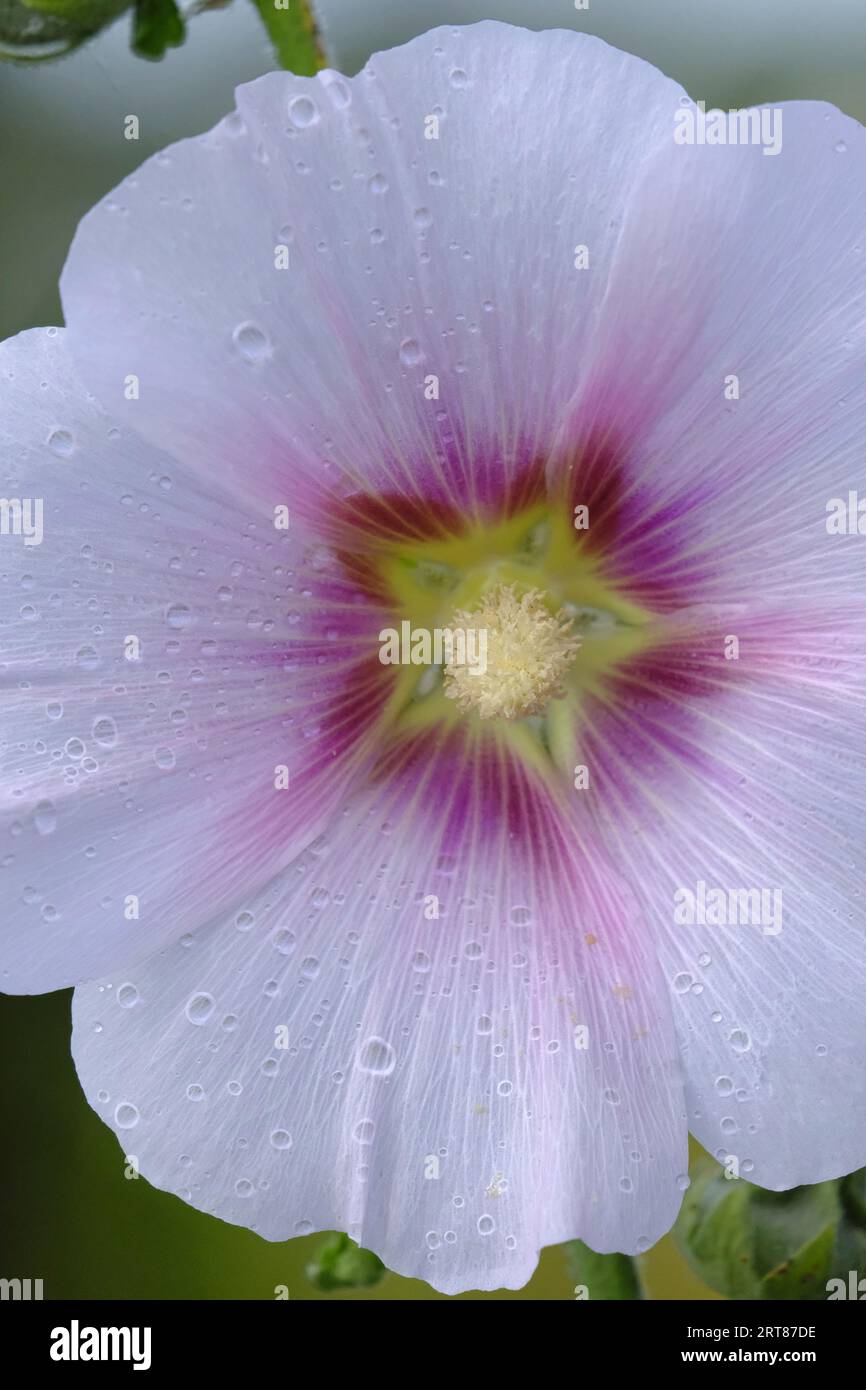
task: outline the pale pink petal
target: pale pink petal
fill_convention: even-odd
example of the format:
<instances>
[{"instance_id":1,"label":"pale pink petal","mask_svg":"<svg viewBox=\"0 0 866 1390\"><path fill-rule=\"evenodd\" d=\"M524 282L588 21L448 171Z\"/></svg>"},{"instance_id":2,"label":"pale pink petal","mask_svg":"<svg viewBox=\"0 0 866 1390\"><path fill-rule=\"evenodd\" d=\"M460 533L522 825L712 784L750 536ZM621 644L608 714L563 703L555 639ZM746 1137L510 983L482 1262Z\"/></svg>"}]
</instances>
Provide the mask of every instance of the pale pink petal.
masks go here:
<instances>
[{"instance_id":1,"label":"pale pink petal","mask_svg":"<svg viewBox=\"0 0 866 1390\"><path fill-rule=\"evenodd\" d=\"M579 845L563 810L533 776L491 747L477 756L457 740L440 745L434 757L411 742L393 750L379 794L362 796L323 839L250 904L255 924L243 937L227 921L131 972L76 991L74 1051L85 1092L153 1182L203 1209L277 1240L321 1228L346 1230L398 1272L426 1279L439 1289L519 1287L531 1276L541 1246L579 1235L600 1250L641 1250L671 1225L685 1184L686 1132L668 1002L639 911L588 833Z\"/></svg>"},{"instance_id":2,"label":"pale pink petal","mask_svg":"<svg viewBox=\"0 0 866 1390\"><path fill-rule=\"evenodd\" d=\"M49 329L22 335L0 346L4 498L42 502L41 544L11 533L2 538L6 600L0 638L3 690L3 777L0 810L5 942L2 987L18 993L57 988L139 959L243 900L315 836L357 774L381 701L382 668L371 672L369 630L382 620L353 584L334 573L334 556L242 509L212 484L205 490L186 479L173 460L111 421L89 399L71 369L62 331ZM276 788L278 765L288 767L288 790Z\"/></svg>"}]
</instances>

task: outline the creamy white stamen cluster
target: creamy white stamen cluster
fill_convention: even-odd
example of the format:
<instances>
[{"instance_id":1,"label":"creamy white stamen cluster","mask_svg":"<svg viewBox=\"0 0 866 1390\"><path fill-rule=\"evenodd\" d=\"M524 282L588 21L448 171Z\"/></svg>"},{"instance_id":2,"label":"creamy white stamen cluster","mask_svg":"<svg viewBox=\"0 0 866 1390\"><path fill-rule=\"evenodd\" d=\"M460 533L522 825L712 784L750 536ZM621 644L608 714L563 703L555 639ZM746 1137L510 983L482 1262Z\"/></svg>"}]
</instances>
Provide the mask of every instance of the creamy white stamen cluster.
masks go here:
<instances>
[{"instance_id":1,"label":"creamy white stamen cluster","mask_svg":"<svg viewBox=\"0 0 866 1390\"><path fill-rule=\"evenodd\" d=\"M476 711L483 719L498 718L512 720L542 713L550 701L563 694L562 681L580 645L580 638L572 632L572 619L562 610L552 614L540 590L532 589L518 596L513 585L500 584L486 593L477 608L456 610L449 625L452 632L473 630L485 636L486 660L483 668L464 659L452 657L445 665L444 693L466 711Z\"/></svg>"}]
</instances>

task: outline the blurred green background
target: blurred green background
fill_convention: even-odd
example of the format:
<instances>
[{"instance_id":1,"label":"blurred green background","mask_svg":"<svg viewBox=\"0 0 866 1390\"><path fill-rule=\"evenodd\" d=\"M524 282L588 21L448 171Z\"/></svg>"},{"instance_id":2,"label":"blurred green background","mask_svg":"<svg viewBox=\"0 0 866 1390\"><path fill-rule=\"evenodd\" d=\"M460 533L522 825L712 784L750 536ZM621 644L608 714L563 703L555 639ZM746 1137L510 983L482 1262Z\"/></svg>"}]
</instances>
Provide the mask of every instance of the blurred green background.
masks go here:
<instances>
[{"instance_id":1,"label":"blurred green background","mask_svg":"<svg viewBox=\"0 0 866 1390\"><path fill-rule=\"evenodd\" d=\"M209 1217L124 1174L124 1159L115 1137L88 1107L79 1089L69 1052L70 992L39 998L0 998L1 1092L5 1140L0 1157L0 1277L43 1278L46 1298L272 1299L276 1285L287 1285L291 1299L407 1300L440 1298L426 1285L389 1274L372 1289L322 1294L305 1278L305 1267L324 1241L321 1234L275 1245ZM233 87L278 65L258 12L249 0L192 16L185 43L154 64L131 54L129 15L60 61L32 66L0 65L0 176L4 202L0 230L0 338L34 325L62 322L56 284L75 225L84 212L147 156L177 138L208 128L233 105ZM563 2L561 23L589 30L656 63L709 106L738 106L803 97L826 99L866 121L866 3L862 0L823 0L820 6L795 0L747 0L705 5L677 0L592 0L591 11L579 13ZM646 1292L654 1299L717 1298L691 1271L669 1237L640 1261ZM394 42L443 20L514 16L521 0L455 5L454 0L405 0ZM575 1282L562 1249L548 1249L531 1283L523 1291L460 1295L469 1299L570 1299ZM355 21L340 50L351 68L363 60ZM140 118L141 140L123 139L123 119L132 112ZM368 6L376 43L382 43L382 16L374 2ZM522 0L524 21L539 27L537 0ZM329 19L341 5L324 0ZM755 33L743 32L750 13Z\"/></svg>"}]
</instances>

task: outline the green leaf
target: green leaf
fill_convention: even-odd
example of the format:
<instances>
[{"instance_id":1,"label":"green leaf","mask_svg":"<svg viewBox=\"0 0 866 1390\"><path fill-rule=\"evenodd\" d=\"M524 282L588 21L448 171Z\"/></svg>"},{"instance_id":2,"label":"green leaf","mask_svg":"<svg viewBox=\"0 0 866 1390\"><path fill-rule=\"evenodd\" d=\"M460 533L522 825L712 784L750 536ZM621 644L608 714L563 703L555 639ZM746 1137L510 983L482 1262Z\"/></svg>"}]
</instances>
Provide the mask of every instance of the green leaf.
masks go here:
<instances>
[{"instance_id":1,"label":"green leaf","mask_svg":"<svg viewBox=\"0 0 866 1390\"><path fill-rule=\"evenodd\" d=\"M27 9L67 21L83 31L94 32L131 6L132 0L21 0Z\"/></svg>"},{"instance_id":2,"label":"green leaf","mask_svg":"<svg viewBox=\"0 0 866 1390\"><path fill-rule=\"evenodd\" d=\"M575 1298L595 1300L640 1300L643 1296L636 1262L628 1256L617 1254L599 1254L577 1239L565 1245L571 1275L575 1281Z\"/></svg>"},{"instance_id":3,"label":"green leaf","mask_svg":"<svg viewBox=\"0 0 866 1390\"><path fill-rule=\"evenodd\" d=\"M759 1281L752 1266L750 1233L748 1223L748 1197L750 1185L740 1180L726 1180L715 1163L706 1160L695 1167L674 1231L678 1243L697 1274L711 1287L733 1298L752 1299L759 1297Z\"/></svg>"},{"instance_id":4,"label":"green leaf","mask_svg":"<svg viewBox=\"0 0 866 1390\"><path fill-rule=\"evenodd\" d=\"M129 7L131 0L0 0L0 58L22 63L48 61L71 52L89 37L114 20L118 14Z\"/></svg>"},{"instance_id":5,"label":"green leaf","mask_svg":"<svg viewBox=\"0 0 866 1390\"><path fill-rule=\"evenodd\" d=\"M824 1300L827 1296L827 1279L846 1276L849 1269L861 1269L866 1255L866 1231L862 1222L864 1187L859 1173L838 1182L831 1181L781 1192L768 1192L741 1179L728 1179L711 1159L697 1163L674 1233L691 1266L708 1285L730 1298L752 1300Z\"/></svg>"},{"instance_id":6,"label":"green leaf","mask_svg":"<svg viewBox=\"0 0 866 1390\"><path fill-rule=\"evenodd\" d=\"M162 58L169 47L177 47L183 43L186 32L185 23L174 0L136 0L132 40L132 48L139 56L154 61Z\"/></svg>"},{"instance_id":7,"label":"green leaf","mask_svg":"<svg viewBox=\"0 0 866 1390\"><path fill-rule=\"evenodd\" d=\"M286 69L301 75L313 75L326 64L312 15L306 0L253 0L260 14L281 66Z\"/></svg>"},{"instance_id":8,"label":"green leaf","mask_svg":"<svg viewBox=\"0 0 866 1390\"><path fill-rule=\"evenodd\" d=\"M381 1260L371 1251L361 1248L345 1234L339 1233L330 1238L307 1268L307 1277L314 1287L324 1292L367 1287L378 1283L387 1271Z\"/></svg>"}]
</instances>

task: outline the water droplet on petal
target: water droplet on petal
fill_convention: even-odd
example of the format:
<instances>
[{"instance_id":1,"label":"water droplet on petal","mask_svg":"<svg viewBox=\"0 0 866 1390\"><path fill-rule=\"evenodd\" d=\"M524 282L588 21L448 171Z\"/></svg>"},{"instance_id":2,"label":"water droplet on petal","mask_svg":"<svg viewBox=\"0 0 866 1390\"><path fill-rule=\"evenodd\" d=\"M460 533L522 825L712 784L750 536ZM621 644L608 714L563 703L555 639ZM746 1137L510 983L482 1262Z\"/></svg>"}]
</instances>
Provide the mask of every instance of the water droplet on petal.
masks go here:
<instances>
[{"instance_id":1,"label":"water droplet on petal","mask_svg":"<svg viewBox=\"0 0 866 1390\"><path fill-rule=\"evenodd\" d=\"M48 446L58 457L68 457L74 452L74 442L72 434L66 429L55 429L48 437Z\"/></svg>"},{"instance_id":2,"label":"water droplet on petal","mask_svg":"<svg viewBox=\"0 0 866 1390\"><path fill-rule=\"evenodd\" d=\"M329 72L323 72L318 75L320 80L325 88L328 98L337 109L344 109L351 104L351 93L346 83L340 78Z\"/></svg>"},{"instance_id":3,"label":"water droplet on petal","mask_svg":"<svg viewBox=\"0 0 866 1390\"><path fill-rule=\"evenodd\" d=\"M250 322L246 322L237 326L233 333L233 341L241 356L249 362L259 362L268 358L272 352L272 346L268 337L264 331L256 325Z\"/></svg>"},{"instance_id":4,"label":"water droplet on petal","mask_svg":"<svg viewBox=\"0 0 866 1390\"><path fill-rule=\"evenodd\" d=\"M418 365L424 356L417 340L409 338L403 341L400 345L399 354L401 362L406 366L410 367Z\"/></svg>"},{"instance_id":5,"label":"water droplet on petal","mask_svg":"<svg viewBox=\"0 0 866 1390\"><path fill-rule=\"evenodd\" d=\"M302 129L316 124L320 118L318 109L313 101L309 97L300 96L293 99L289 104L289 117L296 128Z\"/></svg>"},{"instance_id":6,"label":"water droplet on petal","mask_svg":"<svg viewBox=\"0 0 866 1390\"><path fill-rule=\"evenodd\" d=\"M210 1017L214 1006L214 998L208 993L198 993L191 998L186 1005L185 1012L187 1019L192 1023L199 1026L205 1024Z\"/></svg>"},{"instance_id":7,"label":"water droplet on petal","mask_svg":"<svg viewBox=\"0 0 866 1390\"><path fill-rule=\"evenodd\" d=\"M393 1048L384 1040L375 1036L368 1039L363 1045L359 1053L358 1062L361 1069L377 1075L389 1075L394 1069L396 1062L396 1055Z\"/></svg>"},{"instance_id":8,"label":"water droplet on petal","mask_svg":"<svg viewBox=\"0 0 866 1390\"><path fill-rule=\"evenodd\" d=\"M117 741L117 727L114 719L109 716L103 716L94 721L92 728L93 738L98 745L105 748L114 747Z\"/></svg>"},{"instance_id":9,"label":"water droplet on petal","mask_svg":"<svg viewBox=\"0 0 866 1390\"><path fill-rule=\"evenodd\" d=\"M188 606L184 604L173 604L167 609L166 616L166 620L169 626L173 629L182 629L188 627L192 621L192 613Z\"/></svg>"},{"instance_id":10,"label":"water droplet on petal","mask_svg":"<svg viewBox=\"0 0 866 1390\"><path fill-rule=\"evenodd\" d=\"M54 805L49 801L41 801L34 809L34 824L38 834L47 835L53 832L57 823L57 814Z\"/></svg>"}]
</instances>

